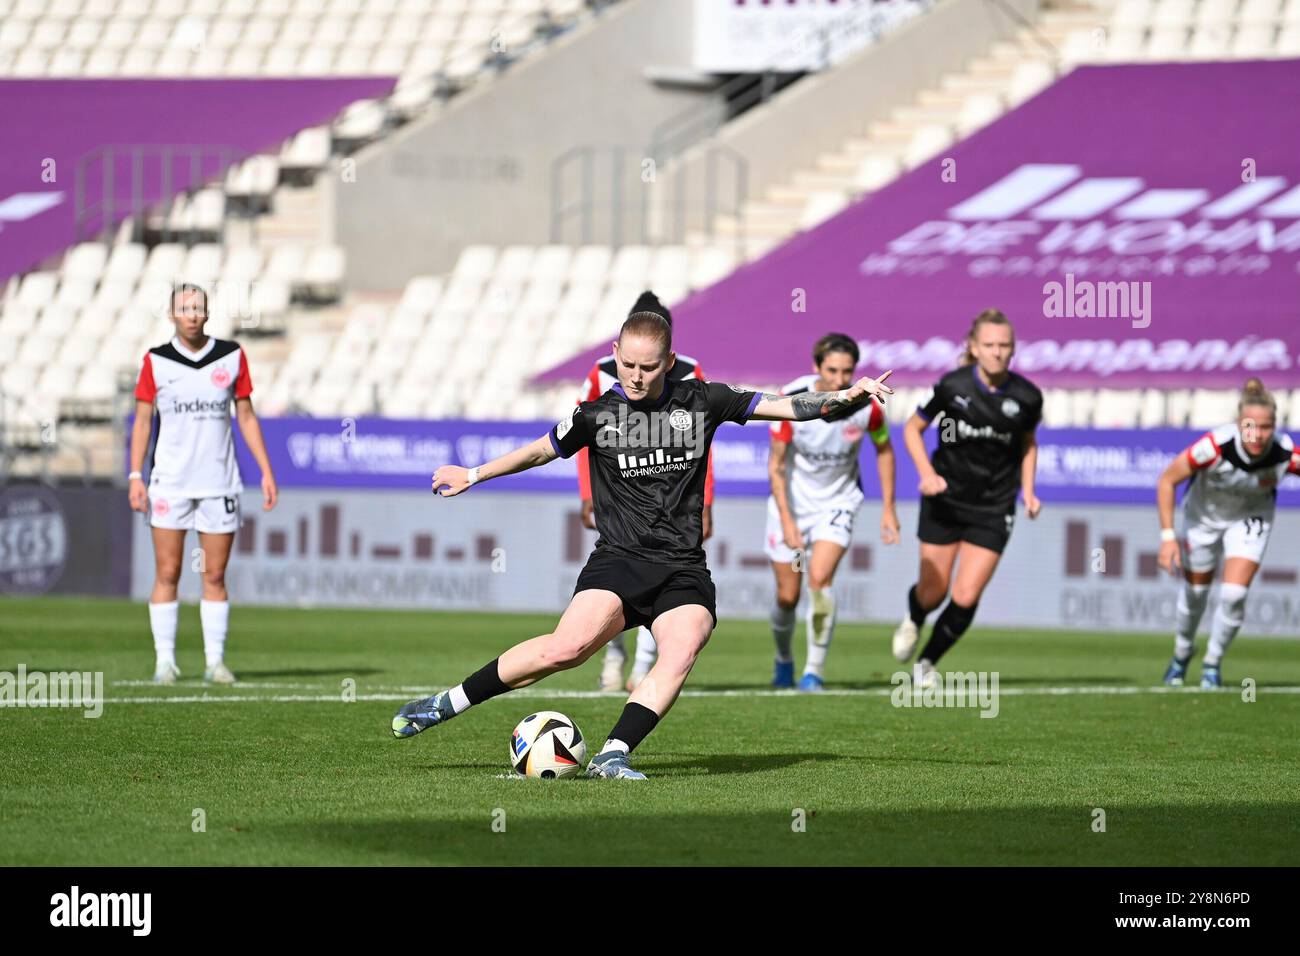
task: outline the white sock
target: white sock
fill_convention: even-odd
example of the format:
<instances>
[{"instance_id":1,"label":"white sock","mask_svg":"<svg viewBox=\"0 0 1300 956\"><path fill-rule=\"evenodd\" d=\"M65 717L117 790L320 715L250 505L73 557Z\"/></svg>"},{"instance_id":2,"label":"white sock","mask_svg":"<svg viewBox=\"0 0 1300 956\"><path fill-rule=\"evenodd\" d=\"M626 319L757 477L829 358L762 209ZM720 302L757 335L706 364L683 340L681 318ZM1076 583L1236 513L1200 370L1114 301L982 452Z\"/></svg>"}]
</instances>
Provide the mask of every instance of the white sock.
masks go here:
<instances>
[{"instance_id":1,"label":"white sock","mask_svg":"<svg viewBox=\"0 0 1300 956\"><path fill-rule=\"evenodd\" d=\"M1180 660L1188 660L1194 652L1196 633L1205 610L1210 589L1208 585L1194 585L1184 580L1177 602L1174 657Z\"/></svg>"},{"instance_id":2,"label":"white sock","mask_svg":"<svg viewBox=\"0 0 1300 956\"><path fill-rule=\"evenodd\" d=\"M629 746L622 740L611 738L606 741L599 753L602 754L614 751L620 751L626 755L629 753Z\"/></svg>"},{"instance_id":3,"label":"white sock","mask_svg":"<svg viewBox=\"0 0 1300 956\"><path fill-rule=\"evenodd\" d=\"M450 700L455 714L459 714L471 706L462 684L458 684L449 691Z\"/></svg>"},{"instance_id":4,"label":"white sock","mask_svg":"<svg viewBox=\"0 0 1300 956\"><path fill-rule=\"evenodd\" d=\"M1204 665L1217 666L1241 627L1244 620L1244 612L1248 590L1247 586L1225 582L1220 589L1218 608L1211 624L1211 638L1203 660Z\"/></svg>"},{"instance_id":5,"label":"white sock","mask_svg":"<svg viewBox=\"0 0 1300 956\"><path fill-rule=\"evenodd\" d=\"M163 603L149 603L150 623L158 666L166 664L175 665L175 645L177 629L179 601Z\"/></svg>"},{"instance_id":6,"label":"white sock","mask_svg":"<svg viewBox=\"0 0 1300 956\"><path fill-rule=\"evenodd\" d=\"M649 628L643 626L638 629L637 636L633 673L644 675L653 667L657 656L657 645Z\"/></svg>"},{"instance_id":7,"label":"white sock","mask_svg":"<svg viewBox=\"0 0 1300 956\"><path fill-rule=\"evenodd\" d=\"M626 652L623 641L623 633L616 636L606 645L605 656L605 661L615 660L622 664L626 659Z\"/></svg>"},{"instance_id":8,"label":"white sock","mask_svg":"<svg viewBox=\"0 0 1300 956\"><path fill-rule=\"evenodd\" d=\"M804 671L822 677L826 658L833 634L835 618L835 604L832 589L828 587L820 590L809 589L809 605L806 618L808 655Z\"/></svg>"},{"instance_id":9,"label":"white sock","mask_svg":"<svg viewBox=\"0 0 1300 956\"><path fill-rule=\"evenodd\" d=\"M796 608L783 608L778 604L774 604L769 616L771 626L776 646L776 659L781 662L789 662L792 658L792 637L796 621Z\"/></svg>"},{"instance_id":10,"label":"white sock","mask_svg":"<svg viewBox=\"0 0 1300 956\"><path fill-rule=\"evenodd\" d=\"M206 666L210 668L223 661L225 644L227 636L230 604L228 600L224 601L200 600L200 613L206 662Z\"/></svg>"}]
</instances>

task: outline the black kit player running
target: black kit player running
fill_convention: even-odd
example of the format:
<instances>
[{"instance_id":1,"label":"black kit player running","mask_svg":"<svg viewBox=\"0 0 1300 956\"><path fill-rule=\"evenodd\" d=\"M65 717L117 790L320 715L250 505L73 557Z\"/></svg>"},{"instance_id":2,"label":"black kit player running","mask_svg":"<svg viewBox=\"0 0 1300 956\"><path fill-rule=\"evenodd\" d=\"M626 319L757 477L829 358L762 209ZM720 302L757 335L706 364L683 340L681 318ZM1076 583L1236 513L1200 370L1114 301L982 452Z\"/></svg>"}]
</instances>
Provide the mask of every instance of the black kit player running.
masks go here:
<instances>
[{"instance_id":1,"label":"black kit player running","mask_svg":"<svg viewBox=\"0 0 1300 956\"><path fill-rule=\"evenodd\" d=\"M1032 383L1008 368L1015 351L1015 331L1006 316L994 308L978 314L969 329L961 365L938 381L932 398L904 426L904 441L920 475L921 505L919 511L920 566L917 583L907 592L908 613L893 635L893 653L899 661L909 661L917 646L926 616L950 597L918 659L914 679L923 687L934 686L939 678L935 665L971 625L982 593L991 579L1014 525L1017 495L1023 496L1027 516L1034 519L1042 506L1034 492L1037 451L1036 430L1042 415L1042 393ZM927 458L922 433L942 412L937 449Z\"/></svg>"},{"instance_id":2,"label":"black kit player running","mask_svg":"<svg viewBox=\"0 0 1300 956\"><path fill-rule=\"evenodd\" d=\"M971 364L948 373L936 384L931 400L916 411L928 423L941 413L946 417L940 428L941 439L931 459L935 471L946 480L947 488L942 494L922 497L918 535L922 542L945 545L965 540L1001 554L1010 536L1020 487L1025 436L1037 428L1042 414L1042 392L1029 381L1011 370L1005 382L996 389L985 384Z\"/></svg>"},{"instance_id":3,"label":"black kit player running","mask_svg":"<svg viewBox=\"0 0 1300 956\"><path fill-rule=\"evenodd\" d=\"M831 415L891 393L882 380L862 379L850 388L835 392L782 396L692 379L672 381L671 326L658 314L640 311L627 319L614 346L619 382L595 400L582 403L543 438L473 469L444 465L433 476L433 490L444 498L460 494L479 481L517 472L589 449L594 508L600 538L578 580L574 595L553 632L519 642L450 690L404 705L391 721L394 737L409 738L482 702L580 664L630 625L652 623L660 654L652 670L633 691L619 719L588 769L589 776L645 779L628 763L628 756L672 706L716 623L715 592L704 557L702 516L708 453L716 429L724 421L807 420Z\"/></svg>"}]
</instances>

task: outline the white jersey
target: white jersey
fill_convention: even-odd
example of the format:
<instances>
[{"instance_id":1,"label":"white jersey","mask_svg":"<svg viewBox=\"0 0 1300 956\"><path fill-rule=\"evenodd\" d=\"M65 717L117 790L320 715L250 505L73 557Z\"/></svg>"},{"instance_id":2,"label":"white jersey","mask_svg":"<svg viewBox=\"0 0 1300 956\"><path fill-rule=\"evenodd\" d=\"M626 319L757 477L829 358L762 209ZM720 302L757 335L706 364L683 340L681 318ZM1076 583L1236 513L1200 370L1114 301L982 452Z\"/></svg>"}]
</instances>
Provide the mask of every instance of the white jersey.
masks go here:
<instances>
[{"instance_id":1,"label":"white jersey","mask_svg":"<svg viewBox=\"0 0 1300 956\"><path fill-rule=\"evenodd\" d=\"M1183 500L1184 517L1188 527L1222 527L1248 517L1264 517L1270 521L1275 510L1278 484L1287 473L1300 474L1300 456L1288 434L1277 433L1271 445L1257 458L1250 458L1242 444L1238 427L1235 423L1219 427L1203 436L1190 446L1185 453L1193 469L1193 476Z\"/></svg>"},{"instance_id":2,"label":"white jersey","mask_svg":"<svg viewBox=\"0 0 1300 956\"><path fill-rule=\"evenodd\" d=\"M855 511L864 498L860 480L859 457L862 438L869 433L876 447L882 445L890 438L882 407L873 399L869 404L838 420L781 421L771 423L770 431L772 439L790 444L793 462L789 484L790 504L796 516L800 516L839 509ZM781 395L790 395L812 391L819 376L809 373L782 387Z\"/></svg>"},{"instance_id":3,"label":"white jersey","mask_svg":"<svg viewBox=\"0 0 1300 956\"><path fill-rule=\"evenodd\" d=\"M237 343L211 338L199 352L191 352L175 337L168 343L146 352L135 392L136 399L153 403L158 421L150 481L151 488L160 488L179 498L204 498L237 495L242 489L235 453L231 423L232 400L248 397L253 389L244 352Z\"/></svg>"}]
</instances>

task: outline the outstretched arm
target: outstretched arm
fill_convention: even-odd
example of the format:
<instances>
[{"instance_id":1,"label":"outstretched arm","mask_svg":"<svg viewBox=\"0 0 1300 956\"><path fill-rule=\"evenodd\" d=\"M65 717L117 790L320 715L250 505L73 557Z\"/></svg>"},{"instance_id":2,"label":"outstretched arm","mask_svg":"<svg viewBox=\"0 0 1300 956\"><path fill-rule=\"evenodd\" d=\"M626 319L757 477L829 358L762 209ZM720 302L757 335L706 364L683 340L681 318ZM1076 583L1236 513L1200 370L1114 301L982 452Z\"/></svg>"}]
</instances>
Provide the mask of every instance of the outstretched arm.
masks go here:
<instances>
[{"instance_id":1,"label":"outstretched arm","mask_svg":"<svg viewBox=\"0 0 1300 956\"><path fill-rule=\"evenodd\" d=\"M454 496L466 490L470 485L490 479L519 472L548 463L558 457L553 446L549 435L545 435L533 442L472 469L448 464L439 468L432 477L432 491L444 497Z\"/></svg>"},{"instance_id":2,"label":"outstretched arm","mask_svg":"<svg viewBox=\"0 0 1300 956\"><path fill-rule=\"evenodd\" d=\"M829 415L860 407L870 400L873 396L883 404L885 396L893 393L893 389L883 383L893 372L889 369L876 380L865 376L848 389L831 392L804 392L789 396L764 393L749 418L764 420L787 420L804 421L823 418Z\"/></svg>"}]
</instances>

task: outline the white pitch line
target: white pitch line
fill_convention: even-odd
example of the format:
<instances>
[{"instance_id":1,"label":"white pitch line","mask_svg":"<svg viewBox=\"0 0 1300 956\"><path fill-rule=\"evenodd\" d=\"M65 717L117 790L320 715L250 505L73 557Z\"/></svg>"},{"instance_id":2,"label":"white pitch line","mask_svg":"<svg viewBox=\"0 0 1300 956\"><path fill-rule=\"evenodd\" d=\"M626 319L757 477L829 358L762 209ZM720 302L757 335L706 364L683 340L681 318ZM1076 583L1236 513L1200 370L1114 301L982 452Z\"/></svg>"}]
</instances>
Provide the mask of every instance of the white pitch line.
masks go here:
<instances>
[{"instance_id":1,"label":"white pitch line","mask_svg":"<svg viewBox=\"0 0 1300 956\"><path fill-rule=\"evenodd\" d=\"M341 693L335 692L327 694L273 695L223 694L106 697L106 702L115 704L272 702L283 703L344 702ZM1068 687L1029 687L999 688L998 696L1142 695L1151 694L1168 694L1192 696L1206 693L1236 693L1240 688L1226 688L1213 692L1190 688L1107 686L1072 686ZM891 697L894 689L875 689L827 689L815 695L789 690L684 690L680 696L700 698L837 697ZM593 699L622 697L619 692L525 689L513 692L512 697L524 699ZM411 692L357 694L353 699L357 701L407 701ZM1300 694L1300 685L1257 688L1257 695L1285 694L1290 695ZM973 687L967 694L944 694L944 700L963 698L968 701L978 697ZM249 685L246 689L265 685Z\"/></svg>"}]
</instances>

